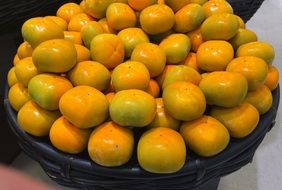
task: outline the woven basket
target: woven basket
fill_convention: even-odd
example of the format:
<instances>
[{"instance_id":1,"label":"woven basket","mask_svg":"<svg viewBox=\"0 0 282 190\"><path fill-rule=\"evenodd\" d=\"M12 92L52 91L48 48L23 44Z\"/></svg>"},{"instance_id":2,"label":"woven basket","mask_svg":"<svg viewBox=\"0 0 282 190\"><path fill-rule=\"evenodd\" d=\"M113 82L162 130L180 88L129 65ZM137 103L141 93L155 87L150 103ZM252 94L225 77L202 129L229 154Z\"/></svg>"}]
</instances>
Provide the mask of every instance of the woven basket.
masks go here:
<instances>
[{"instance_id":1,"label":"woven basket","mask_svg":"<svg viewBox=\"0 0 282 190\"><path fill-rule=\"evenodd\" d=\"M265 0L228 0L229 2L232 6L235 14L238 15L246 22L254 15L263 2Z\"/></svg>"},{"instance_id":2,"label":"woven basket","mask_svg":"<svg viewBox=\"0 0 282 190\"><path fill-rule=\"evenodd\" d=\"M91 161L86 151L77 155L66 154L59 151L52 146L48 138L37 138L27 134L17 126L16 114L12 109L8 101L7 96L8 87L6 85L4 101L5 108L9 125L17 137L19 145L23 151L42 166L48 176L59 184L75 188L97 190L114 190L118 189L127 190L145 190L155 189L162 190L182 190L199 188L210 181L231 173L239 169L251 161L257 148L266 134L272 127L274 123L279 103L280 92L279 87L272 92L274 99L272 108L269 112L261 116L259 124L255 131L246 138L240 140L232 139L226 150L216 156L209 158L201 158L189 151L185 165L178 173L161 175L146 172L139 167L136 156L131 159L126 165L120 167L108 168L100 166ZM31 17L50 14L54 14L57 8L68 0L9 0L11 1L0 2L0 26L7 25L12 22L14 27L17 23L19 27L27 19ZM235 13L241 16L245 21L249 20L264 0L229 0L233 7ZM20 30L13 28L14 32ZM10 27L4 27L8 30ZM5 12L9 9L9 13ZM7 16L3 17L4 13Z\"/></svg>"},{"instance_id":3,"label":"woven basket","mask_svg":"<svg viewBox=\"0 0 282 190\"><path fill-rule=\"evenodd\" d=\"M171 174L162 174L164 175L150 173L142 170L139 166L135 155L126 165L120 167L110 168L100 166L91 161L86 151L78 155L72 155L61 152L53 148L48 138L43 139L30 136L20 129L17 123L16 114L12 109L7 98L8 87L6 85L4 103L8 118L8 122L11 128L18 138L18 142L23 151L42 166L48 176L59 184L66 186L83 189L96 190L102 189L109 190L119 189L126 190L147 190L151 189L166 190L175 190L194 189L212 180L231 173L239 169L251 161L257 148L266 134L274 125L280 98L280 91L279 87L272 92L273 96L273 104L270 110L265 114L261 116L258 126L252 134L245 138L240 140L232 139L227 148L221 153L216 156L209 158L204 158L197 156L189 150L188 155L185 165L179 172Z\"/></svg>"},{"instance_id":4,"label":"woven basket","mask_svg":"<svg viewBox=\"0 0 282 190\"><path fill-rule=\"evenodd\" d=\"M82 0L7 0L5 1L0 1L0 33L14 31L18 31L25 20L29 18L37 16L54 15L56 11L63 3L70 2L74 2L78 3ZM264 0L228 0L232 6L234 10L235 14L241 16L246 23L250 19L260 6Z\"/></svg>"},{"instance_id":5,"label":"woven basket","mask_svg":"<svg viewBox=\"0 0 282 190\"><path fill-rule=\"evenodd\" d=\"M80 0L4 0L0 0L0 34L9 32L14 31L20 31L20 28L24 21L25 21L30 18L37 16L55 15L56 14L56 10L63 4L67 2L75 2L79 4Z\"/></svg>"}]
</instances>

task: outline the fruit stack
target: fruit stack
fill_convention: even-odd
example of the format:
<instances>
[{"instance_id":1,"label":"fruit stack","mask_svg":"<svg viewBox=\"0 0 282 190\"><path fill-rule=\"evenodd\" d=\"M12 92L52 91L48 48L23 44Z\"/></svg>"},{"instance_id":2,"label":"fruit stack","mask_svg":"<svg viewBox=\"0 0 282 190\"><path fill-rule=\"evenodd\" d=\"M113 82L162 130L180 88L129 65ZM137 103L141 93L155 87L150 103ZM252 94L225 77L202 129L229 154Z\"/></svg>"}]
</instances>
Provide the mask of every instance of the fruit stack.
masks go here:
<instances>
[{"instance_id":1,"label":"fruit stack","mask_svg":"<svg viewBox=\"0 0 282 190\"><path fill-rule=\"evenodd\" d=\"M272 91L278 86L279 72L272 64L274 57L274 51L271 45L258 39L254 32L246 28L241 18L233 14L231 5L226 0L107 0L84 0L80 4L68 3L61 6L57 11L56 16L37 17L27 20L22 26L22 36L24 41L18 48L12 67L7 75L9 87L8 98L11 105L17 113L18 126L31 135L39 137L49 136L50 142L56 149L71 154L77 154L87 149L90 158L97 164L107 167L120 166L128 162L136 151L139 164L144 170L154 173L171 173L179 171L185 163L187 154L193 152L202 157L211 157L225 150L231 138L243 138L249 135L257 126L260 116L268 111L272 104ZM139 136L134 134L140 129L144 133Z\"/></svg>"}]
</instances>

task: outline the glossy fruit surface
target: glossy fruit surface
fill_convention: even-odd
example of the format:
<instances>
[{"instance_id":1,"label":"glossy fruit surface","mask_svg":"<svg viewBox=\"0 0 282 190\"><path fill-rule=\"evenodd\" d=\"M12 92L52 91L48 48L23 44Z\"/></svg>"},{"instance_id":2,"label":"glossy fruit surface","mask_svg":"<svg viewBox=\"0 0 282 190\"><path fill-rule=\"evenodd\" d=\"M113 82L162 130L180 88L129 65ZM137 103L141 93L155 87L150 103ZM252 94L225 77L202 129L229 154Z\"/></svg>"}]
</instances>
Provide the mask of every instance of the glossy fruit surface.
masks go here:
<instances>
[{"instance_id":1,"label":"glossy fruit surface","mask_svg":"<svg viewBox=\"0 0 282 190\"><path fill-rule=\"evenodd\" d=\"M194 69L199 73L203 72L200 68L198 64L197 59L196 53L190 52L182 63L182 64L190 67Z\"/></svg>"},{"instance_id":2,"label":"glossy fruit surface","mask_svg":"<svg viewBox=\"0 0 282 190\"><path fill-rule=\"evenodd\" d=\"M239 22L237 18L232 14L226 13L222 13L220 14L216 14L209 17L205 20L201 26L201 30L202 34L204 40L228 40L235 36L238 31L239 27Z\"/></svg>"},{"instance_id":3,"label":"glossy fruit surface","mask_svg":"<svg viewBox=\"0 0 282 190\"><path fill-rule=\"evenodd\" d=\"M208 1L209 0L191 0L192 3L196 3L202 5Z\"/></svg>"},{"instance_id":4,"label":"glossy fruit surface","mask_svg":"<svg viewBox=\"0 0 282 190\"><path fill-rule=\"evenodd\" d=\"M90 50L84 46L83 45L75 44L74 43L77 54L77 61L75 62L80 63L78 62L86 61L90 60Z\"/></svg>"},{"instance_id":5,"label":"glossy fruit surface","mask_svg":"<svg viewBox=\"0 0 282 190\"><path fill-rule=\"evenodd\" d=\"M120 38L116 35L112 34L99 34L92 39L90 47L90 52L92 60L101 63L107 67L108 69L112 69L116 67L119 64L123 62L125 54L125 51L123 43Z\"/></svg>"},{"instance_id":6,"label":"glossy fruit surface","mask_svg":"<svg viewBox=\"0 0 282 190\"><path fill-rule=\"evenodd\" d=\"M186 33L191 31L199 27L204 20L205 18L204 11L201 5L194 3L192 3L185 6L175 13L175 21L174 30L177 32Z\"/></svg>"},{"instance_id":7,"label":"glossy fruit surface","mask_svg":"<svg viewBox=\"0 0 282 190\"><path fill-rule=\"evenodd\" d=\"M107 118L108 114L108 110L109 104L104 94L93 87L81 85L82 86L77 86L69 90L63 94L59 102L59 108L63 116L67 119L78 128L90 128L96 126L100 124Z\"/></svg>"},{"instance_id":8,"label":"glossy fruit surface","mask_svg":"<svg viewBox=\"0 0 282 190\"><path fill-rule=\"evenodd\" d=\"M44 18L50 19L62 28L63 31L66 31L67 29L68 24L67 21L60 17L56 16L45 16Z\"/></svg>"},{"instance_id":9,"label":"glossy fruit surface","mask_svg":"<svg viewBox=\"0 0 282 190\"><path fill-rule=\"evenodd\" d=\"M126 57L131 57L132 52L138 44L147 43L149 43L149 39L148 37L142 29L138 28L128 28L121 30L117 35L122 41L125 47L125 53Z\"/></svg>"},{"instance_id":10,"label":"glossy fruit surface","mask_svg":"<svg viewBox=\"0 0 282 190\"><path fill-rule=\"evenodd\" d=\"M103 29L100 23L99 23L95 21L90 21L92 22L89 22L82 27L80 32L81 34L81 36L85 46L88 48L90 48L90 45L92 40L96 35L101 34L103 33Z\"/></svg>"},{"instance_id":11,"label":"glossy fruit surface","mask_svg":"<svg viewBox=\"0 0 282 190\"><path fill-rule=\"evenodd\" d=\"M110 115L113 121L117 123L122 126L133 127L144 127L153 121L154 118L156 113L156 103L154 97L144 91L133 89L129 90L124 90L116 93L111 102L109 110L110 110Z\"/></svg>"},{"instance_id":12,"label":"glossy fruit surface","mask_svg":"<svg viewBox=\"0 0 282 190\"><path fill-rule=\"evenodd\" d=\"M278 86L280 75L279 77L279 72L278 68L272 65L271 65L268 67L268 71L266 79L264 84L272 91L272 90L276 89L277 85Z\"/></svg>"},{"instance_id":13,"label":"glossy fruit surface","mask_svg":"<svg viewBox=\"0 0 282 190\"><path fill-rule=\"evenodd\" d=\"M55 39L53 40L49 40L42 43L34 49L32 56L32 60L38 71L42 72L63 73L68 71L76 64L77 58L77 53L75 47L73 43L67 40L61 39Z\"/></svg>"},{"instance_id":14,"label":"glossy fruit surface","mask_svg":"<svg viewBox=\"0 0 282 190\"><path fill-rule=\"evenodd\" d=\"M18 58L21 59L28 57L31 57L32 55L33 49L29 43L25 41L26 42L24 42L18 47L17 52Z\"/></svg>"},{"instance_id":15,"label":"glossy fruit surface","mask_svg":"<svg viewBox=\"0 0 282 190\"><path fill-rule=\"evenodd\" d=\"M38 137L47 136L49 133L50 129L53 124L60 116L61 115L59 111L48 111L44 109L39 106L33 101L27 101L29 102L25 103L19 111L17 116L17 120L19 125L22 129L30 134Z\"/></svg>"},{"instance_id":16,"label":"glossy fruit surface","mask_svg":"<svg viewBox=\"0 0 282 190\"><path fill-rule=\"evenodd\" d=\"M93 61L84 61L76 64L74 68L70 71L69 70L68 76L70 80L74 86L85 85L93 87L101 91L105 90L109 86L111 77L111 75L107 68L103 65L97 62Z\"/></svg>"},{"instance_id":17,"label":"glossy fruit surface","mask_svg":"<svg viewBox=\"0 0 282 190\"><path fill-rule=\"evenodd\" d=\"M201 81L199 85L205 96L208 105L215 105L225 107L233 107L238 105L243 102L248 90L248 84L247 80L242 74L233 72L221 71L216 71L218 72L213 72L206 75Z\"/></svg>"},{"instance_id":18,"label":"glossy fruit surface","mask_svg":"<svg viewBox=\"0 0 282 190\"><path fill-rule=\"evenodd\" d=\"M146 88L146 92L153 96L155 98L159 97L160 93L160 88L156 80L152 79L150 79L149 85L147 89Z\"/></svg>"},{"instance_id":19,"label":"glossy fruit surface","mask_svg":"<svg viewBox=\"0 0 282 190\"><path fill-rule=\"evenodd\" d=\"M76 31L64 31L64 39L67 40L68 40L74 43L75 44L77 44L82 45L83 43L81 36L81 33Z\"/></svg>"},{"instance_id":20,"label":"glossy fruit surface","mask_svg":"<svg viewBox=\"0 0 282 190\"><path fill-rule=\"evenodd\" d=\"M116 34L117 32L117 31L110 27L106 18L103 18L98 21L101 25L103 29L104 33L109 33Z\"/></svg>"},{"instance_id":21,"label":"glossy fruit surface","mask_svg":"<svg viewBox=\"0 0 282 190\"><path fill-rule=\"evenodd\" d=\"M17 78L16 77L15 71L15 67L12 67L8 72L7 76L7 80L9 87L11 87L18 82Z\"/></svg>"},{"instance_id":22,"label":"glossy fruit surface","mask_svg":"<svg viewBox=\"0 0 282 190\"><path fill-rule=\"evenodd\" d=\"M231 108L226 108L216 107L212 108L211 112L211 116L213 117L222 123L228 130L231 136L235 138L242 138L247 136L248 135L256 128L259 121L259 113L255 107L248 103L243 103L238 106Z\"/></svg>"},{"instance_id":23,"label":"glossy fruit surface","mask_svg":"<svg viewBox=\"0 0 282 190\"><path fill-rule=\"evenodd\" d=\"M115 2L115 0L85 0L85 12L90 15L97 19L104 18L106 16L106 12L107 8L110 4Z\"/></svg>"},{"instance_id":24,"label":"glossy fruit surface","mask_svg":"<svg viewBox=\"0 0 282 190\"><path fill-rule=\"evenodd\" d=\"M49 137L51 142L53 146L62 151L68 153L72 154L76 154L82 152L87 146L87 144L91 130L87 129L82 129L78 128L71 123L65 118L62 116L54 122L50 130Z\"/></svg>"},{"instance_id":25,"label":"glossy fruit surface","mask_svg":"<svg viewBox=\"0 0 282 190\"><path fill-rule=\"evenodd\" d=\"M115 94L115 92L110 92L106 94L105 95L109 103L111 102Z\"/></svg>"},{"instance_id":26,"label":"glossy fruit surface","mask_svg":"<svg viewBox=\"0 0 282 190\"><path fill-rule=\"evenodd\" d=\"M236 72L240 73L244 75L248 82L248 90L251 91L256 89L263 85L266 79L268 71L268 66L266 62L262 59L257 57L251 56L243 56L234 59L230 62L226 69L226 71Z\"/></svg>"},{"instance_id":27,"label":"glossy fruit surface","mask_svg":"<svg viewBox=\"0 0 282 190\"><path fill-rule=\"evenodd\" d=\"M62 95L67 91L73 87L70 81L65 78L64 77L52 74L39 74L32 78L29 83L28 88L28 92L31 98L32 99L41 107L45 109L53 111L53 110L57 110L59 107L59 101Z\"/></svg>"},{"instance_id":28,"label":"glossy fruit surface","mask_svg":"<svg viewBox=\"0 0 282 190\"><path fill-rule=\"evenodd\" d=\"M168 31L174 26L175 22L175 17L173 12L171 8L163 4L156 4L148 7L142 10L140 16L140 24L143 30L149 34L155 35L156 34L160 34Z\"/></svg>"},{"instance_id":29,"label":"glossy fruit surface","mask_svg":"<svg viewBox=\"0 0 282 190\"><path fill-rule=\"evenodd\" d=\"M176 172L182 168L185 162L186 156L186 150L185 143L183 139L179 133L169 128L160 127L158 128L154 128L147 131L142 135L138 143L137 150L137 155L138 161L141 167L145 170L154 173L171 173Z\"/></svg>"},{"instance_id":30,"label":"glossy fruit surface","mask_svg":"<svg viewBox=\"0 0 282 190\"><path fill-rule=\"evenodd\" d=\"M269 43L265 42L258 41L256 42L252 42L245 44L244 44L237 49L236 54L237 57L246 56L255 56L264 59L268 64L272 64L274 57L275 57L275 53L273 48Z\"/></svg>"},{"instance_id":31,"label":"glossy fruit surface","mask_svg":"<svg viewBox=\"0 0 282 190\"><path fill-rule=\"evenodd\" d=\"M164 71L157 79L158 79L159 83L163 90L165 89L165 87L175 82L180 81L190 82L198 86L201 80L201 75L194 69L188 66L184 65L171 65L166 67Z\"/></svg>"},{"instance_id":32,"label":"glossy fruit surface","mask_svg":"<svg viewBox=\"0 0 282 190\"><path fill-rule=\"evenodd\" d=\"M14 110L19 111L22 106L27 102L30 100L30 96L29 96L27 88L26 88L20 83L16 83L9 89L8 94L8 98L9 102Z\"/></svg>"},{"instance_id":33,"label":"glossy fruit surface","mask_svg":"<svg viewBox=\"0 0 282 190\"><path fill-rule=\"evenodd\" d=\"M162 97L163 99L165 109L167 109L170 115L174 118L178 120L186 121L190 121L200 117L204 112L206 108L206 102L205 97L203 93L199 87L189 82L178 81L171 84L164 88Z\"/></svg>"},{"instance_id":34,"label":"glossy fruit surface","mask_svg":"<svg viewBox=\"0 0 282 190\"><path fill-rule=\"evenodd\" d=\"M156 114L154 120L146 127L151 128L164 127L173 129L174 130L178 131L180 125L180 121L173 118L168 112L165 108L164 106L163 99L161 98L157 98L156 101L157 105L157 109Z\"/></svg>"},{"instance_id":35,"label":"glossy fruit surface","mask_svg":"<svg viewBox=\"0 0 282 190\"><path fill-rule=\"evenodd\" d=\"M178 1L172 0L164 0L164 3L168 5L168 6L172 8L173 11L176 12L186 5L192 2L190 1L192 0L176 0Z\"/></svg>"},{"instance_id":36,"label":"glossy fruit surface","mask_svg":"<svg viewBox=\"0 0 282 190\"><path fill-rule=\"evenodd\" d=\"M32 48L34 48L44 41L52 39L62 39L64 36L62 28L56 24L56 23L49 19L41 17L36 17L28 20L24 22L21 29L22 35L25 41L26 41L30 44Z\"/></svg>"},{"instance_id":37,"label":"glossy fruit surface","mask_svg":"<svg viewBox=\"0 0 282 190\"><path fill-rule=\"evenodd\" d=\"M88 151L91 159L98 164L103 166L112 167L119 166L124 164L129 161L132 155L134 146L134 138L132 130L127 128L122 127L115 123L111 121L102 124L96 128L94 130L91 135L89 139L88 146Z\"/></svg>"},{"instance_id":38,"label":"glossy fruit surface","mask_svg":"<svg viewBox=\"0 0 282 190\"><path fill-rule=\"evenodd\" d=\"M83 12L79 5L75 3L68 3L64 4L58 9L56 14L57 16L63 18L68 24L69 22L74 15L78 14Z\"/></svg>"},{"instance_id":39,"label":"glossy fruit surface","mask_svg":"<svg viewBox=\"0 0 282 190\"><path fill-rule=\"evenodd\" d=\"M45 141L60 152L73 155L75 159L82 157L91 161L94 166L106 171L115 170L132 169L133 173L138 171L152 177L152 180L167 178L161 174L168 174L175 177L181 175L193 161L211 159L204 157L220 156L229 152L224 149L231 146L242 138L249 138L257 133L256 127L266 112L274 112L272 90L274 95L279 88L279 69L272 65L275 55L273 47L268 42L258 41L258 37L238 15L238 9L233 14L233 0L82 0L75 3L66 3L59 7L55 16L34 17L28 20L22 26L22 39L13 55L11 68L7 74L8 90L8 100L18 119L18 123L23 130L41 141ZM147 188L179 189L178 185L172 180L169 188L164 185L141 186ZM115 188L125 189L121 181ZM111 187L106 180L103 186ZM229 146L230 137L234 138ZM246 10L251 7L246 4Z\"/></svg>"},{"instance_id":40,"label":"glossy fruit surface","mask_svg":"<svg viewBox=\"0 0 282 190\"><path fill-rule=\"evenodd\" d=\"M150 74L150 77L155 77L161 74L166 64L166 55L164 51L158 45L151 43L141 43L143 44L138 44L134 49L131 55L131 60L133 61L137 61L143 63L147 68Z\"/></svg>"},{"instance_id":41,"label":"glossy fruit surface","mask_svg":"<svg viewBox=\"0 0 282 190\"><path fill-rule=\"evenodd\" d=\"M233 14L233 9L229 3L227 1L223 0L209 0L209 1L203 4L203 6L204 12L206 17L208 17L212 15L222 13L226 13Z\"/></svg>"},{"instance_id":42,"label":"glossy fruit surface","mask_svg":"<svg viewBox=\"0 0 282 190\"><path fill-rule=\"evenodd\" d=\"M190 148L191 149L199 155L204 157L208 157L213 156L221 152L226 148L228 144L230 139L228 131L224 126L224 125L217 120L210 116L205 115L197 119L189 122L185 122L181 124L180 132L184 139L189 149Z\"/></svg>"},{"instance_id":43,"label":"glossy fruit surface","mask_svg":"<svg viewBox=\"0 0 282 190\"><path fill-rule=\"evenodd\" d=\"M13 60L13 65L16 65L19 61L20 59L16 53Z\"/></svg>"},{"instance_id":44,"label":"glossy fruit surface","mask_svg":"<svg viewBox=\"0 0 282 190\"><path fill-rule=\"evenodd\" d=\"M230 43L227 42L222 40L211 40L201 44L198 49L196 54L197 56L197 63L200 69L207 71L218 71L225 70L225 69L234 56L234 51Z\"/></svg>"},{"instance_id":45,"label":"glossy fruit surface","mask_svg":"<svg viewBox=\"0 0 282 190\"><path fill-rule=\"evenodd\" d=\"M135 89L146 90L148 87L150 79L150 75L148 69L142 63L134 61L128 61L119 65L113 70L111 78L113 87L116 92L123 90L131 89Z\"/></svg>"},{"instance_id":46,"label":"glossy fruit surface","mask_svg":"<svg viewBox=\"0 0 282 190\"><path fill-rule=\"evenodd\" d=\"M191 49L193 52L197 52L198 49L200 45L204 42L203 39L201 32L201 28L200 27L192 31L187 33L188 37L190 38L191 44Z\"/></svg>"},{"instance_id":47,"label":"glossy fruit surface","mask_svg":"<svg viewBox=\"0 0 282 190\"><path fill-rule=\"evenodd\" d=\"M263 114L270 110L271 106L272 106L273 98L271 92L268 87L267 87L264 85L260 87L253 91L248 92L248 93L246 96L245 101L253 105L258 110L260 114Z\"/></svg>"},{"instance_id":48,"label":"glossy fruit surface","mask_svg":"<svg viewBox=\"0 0 282 190\"><path fill-rule=\"evenodd\" d=\"M94 20L93 19L93 18L88 15L84 13L80 13L78 14L77 14L73 16L68 24L68 31L75 31L80 32L83 26L84 26L88 23Z\"/></svg>"},{"instance_id":49,"label":"glossy fruit surface","mask_svg":"<svg viewBox=\"0 0 282 190\"><path fill-rule=\"evenodd\" d=\"M140 11L149 6L157 3L157 0L128 0L128 3L134 10L139 11Z\"/></svg>"},{"instance_id":50,"label":"glossy fruit surface","mask_svg":"<svg viewBox=\"0 0 282 190\"><path fill-rule=\"evenodd\" d=\"M135 26L137 21L135 12L134 11L129 5L122 3L113 3L109 5L107 9L106 14L107 21L110 27L116 30L121 30L126 28L133 27Z\"/></svg>"},{"instance_id":51,"label":"glossy fruit surface","mask_svg":"<svg viewBox=\"0 0 282 190\"><path fill-rule=\"evenodd\" d=\"M38 74L39 74L39 72L33 63L32 59L30 56L19 61L18 64L15 65L15 74L18 81L26 87L27 87L29 82L32 78Z\"/></svg>"},{"instance_id":52,"label":"glossy fruit surface","mask_svg":"<svg viewBox=\"0 0 282 190\"><path fill-rule=\"evenodd\" d=\"M243 19L237 15L234 16L237 18L237 19L239 23L239 26L241 29L245 29L245 23Z\"/></svg>"},{"instance_id":53,"label":"glossy fruit surface","mask_svg":"<svg viewBox=\"0 0 282 190\"><path fill-rule=\"evenodd\" d=\"M168 64L178 64L185 59L189 52L191 48L191 44L190 40L188 36L183 34L178 33L176 34L171 34L160 43L160 48L163 49L166 55L166 59Z\"/></svg>"},{"instance_id":54,"label":"glossy fruit surface","mask_svg":"<svg viewBox=\"0 0 282 190\"><path fill-rule=\"evenodd\" d=\"M257 36L253 31L246 29L239 28L238 33L231 39L229 41L232 45L235 50L241 46L241 45L252 42L257 41Z\"/></svg>"}]
</instances>

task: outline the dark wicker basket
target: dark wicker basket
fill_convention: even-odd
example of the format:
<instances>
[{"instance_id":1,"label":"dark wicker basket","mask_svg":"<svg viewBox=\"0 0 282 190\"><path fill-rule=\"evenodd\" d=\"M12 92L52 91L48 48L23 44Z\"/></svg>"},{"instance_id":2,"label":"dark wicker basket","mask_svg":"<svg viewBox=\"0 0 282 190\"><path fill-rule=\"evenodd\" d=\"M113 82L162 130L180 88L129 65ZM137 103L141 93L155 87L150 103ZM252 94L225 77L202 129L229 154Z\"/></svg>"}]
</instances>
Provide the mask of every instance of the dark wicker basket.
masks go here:
<instances>
[{"instance_id":1,"label":"dark wicker basket","mask_svg":"<svg viewBox=\"0 0 282 190\"><path fill-rule=\"evenodd\" d=\"M27 134L17 126L16 114L12 109L7 98L8 87L6 86L4 103L8 118L9 125L18 138L19 145L25 153L40 164L50 178L62 185L76 188L97 190L101 189L110 190L116 189L129 190L153 189L168 190L175 190L194 189L212 180L231 173L239 169L243 166L251 162L257 148L262 141L267 132L271 129L275 122L280 96L280 91L279 87L272 92L273 96L273 104L270 110L265 114L261 116L258 126L252 134L245 138L240 140L232 139L229 145L223 152L216 156L209 158L198 157L190 151L187 158L185 166L179 172L172 174L168 174L162 175L150 173L143 170L139 167L136 157L134 157L124 166L112 168L103 167L96 164L89 159L87 152L82 153L78 155L72 155L61 152L52 147L48 138L43 139L34 137Z\"/></svg>"},{"instance_id":2,"label":"dark wicker basket","mask_svg":"<svg viewBox=\"0 0 282 190\"><path fill-rule=\"evenodd\" d=\"M0 34L9 32L14 31L20 31L20 28L24 21L32 17L39 16L54 15L56 14L56 10L63 4L67 2L74 2L78 3L82 0L7 0L3 0L1 1L0 2Z\"/></svg>"},{"instance_id":3,"label":"dark wicker basket","mask_svg":"<svg viewBox=\"0 0 282 190\"><path fill-rule=\"evenodd\" d=\"M232 6L236 15L238 15L246 22L254 15L259 8L263 2L265 0L228 0L229 2Z\"/></svg>"},{"instance_id":4,"label":"dark wicker basket","mask_svg":"<svg viewBox=\"0 0 282 190\"><path fill-rule=\"evenodd\" d=\"M145 189L176 190L197 189L215 179L219 179L222 176L232 173L252 161L254 153L266 134L274 124L275 119L279 103L280 93L279 87L272 92L274 98L273 105L270 111L262 116L258 126L252 134L245 138L240 140L232 139L228 147L219 155L209 158L201 158L189 151L185 166L179 172L172 174L161 175L149 173L140 168L137 161L136 156L131 159L129 163L121 167L111 168L102 167L92 162L86 152L76 155L65 154L52 147L48 138L37 138L27 134L17 126L16 114L12 109L8 101L7 96L8 88L6 84L4 103L8 121L11 129L17 137L19 145L24 152L39 163L45 171L48 176L59 184L75 188L97 190L103 189L108 190L117 189L128 190L126 189L138 190ZM50 14L54 14L57 8L67 0L12 0L0 2L0 32L15 31L19 31L22 23L27 19L31 17ZM245 21L249 20L260 6L263 0L229 0L234 9L234 12L242 17Z\"/></svg>"},{"instance_id":5,"label":"dark wicker basket","mask_svg":"<svg viewBox=\"0 0 282 190\"><path fill-rule=\"evenodd\" d=\"M4 1L0 1L0 33L14 31L18 31L25 20L32 17L37 16L54 15L59 6L66 2L74 2L78 3L82 0L8 0ZM232 6L234 10L235 14L240 15L246 23L250 19L260 6L264 0L228 0Z\"/></svg>"}]
</instances>

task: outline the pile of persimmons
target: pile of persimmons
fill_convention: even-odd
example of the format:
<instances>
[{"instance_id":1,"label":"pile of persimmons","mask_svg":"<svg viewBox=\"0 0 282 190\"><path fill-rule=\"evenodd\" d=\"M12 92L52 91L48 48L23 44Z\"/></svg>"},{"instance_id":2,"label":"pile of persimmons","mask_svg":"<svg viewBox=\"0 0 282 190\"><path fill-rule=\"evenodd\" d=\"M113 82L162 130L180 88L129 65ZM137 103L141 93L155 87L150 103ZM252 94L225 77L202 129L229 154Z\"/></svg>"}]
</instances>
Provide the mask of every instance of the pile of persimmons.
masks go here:
<instances>
[{"instance_id":1,"label":"pile of persimmons","mask_svg":"<svg viewBox=\"0 0 282 190\"><path fill-rule=\"evenodd\" d=\"M9 87L8 97L11 105L17 113L18 126L31 135L39 137L49 136L50 141L55 148L66 153L77 154L87 149L90 157L97 164L108 167L120 166L127 163L136 149L139 164L144 170L155 173L173 173L181 169L185 163L186 155L192 151L200 156L207 157L213 156L223 151L229 143L230 138L245 138L256 128L261 114L266 113L272 106L272 91L278 86L279 72L272 64L274 57L274 50L268 42L258 41L257 36L254 32L246 28L242 19L233 14L233 9L227 1L220 0L85 0L79 4L66 3L57 10L56 16L37 17L27 20L22 26L22 35L24 42L18 47L12 67L7 76ZM134 133L137 127L145 130L139 139Z\"/></svg>"}]
</instances>

